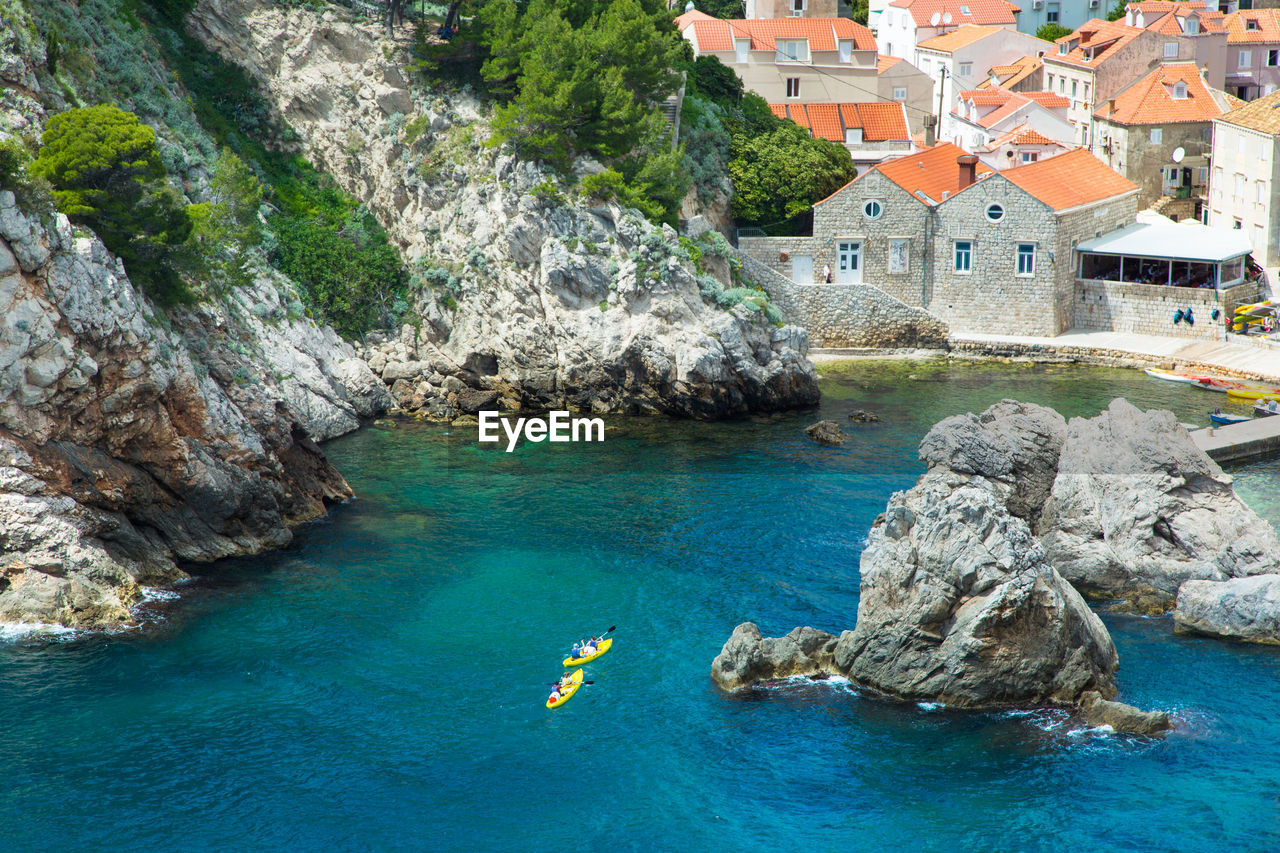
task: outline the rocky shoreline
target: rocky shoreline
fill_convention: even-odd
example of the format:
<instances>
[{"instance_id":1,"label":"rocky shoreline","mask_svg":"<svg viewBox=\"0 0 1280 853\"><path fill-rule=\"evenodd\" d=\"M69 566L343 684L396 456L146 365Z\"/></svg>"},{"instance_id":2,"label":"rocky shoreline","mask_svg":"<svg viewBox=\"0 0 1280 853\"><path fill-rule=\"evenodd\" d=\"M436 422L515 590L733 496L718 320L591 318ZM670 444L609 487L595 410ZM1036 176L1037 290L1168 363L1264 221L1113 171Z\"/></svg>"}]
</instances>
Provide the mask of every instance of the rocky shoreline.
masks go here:
<instances>
[{"instance_id":1,"label":"rocky shoreline","mask_svg":"<svg viewBox=\"0 0 1280 853\"><path fill-rule=\"evenodd\" d=\"M928 470L911 490L895 493L871 531L861 558L861 591L855 627L839 636L801 627L782 638L764 638L753 623L739 624L712 665L712 680L728 691L781 676L838 674L883 696L973 708L1036 705L1069 706L1116 727L1147 733L1167 727L1168 720L1113 703L1118 656L1106 628L1085 603L1082 592L1123 609L1147 613L1173 612L1178 628L1233 639L1272 643L1280 642L1280 540L1273 529L1235 496L1228 476L1195 445L1169 412L1138 410L1119 398L1096 418L1065 420L1048 408L1006 400L977 415L952 416L936 424L919 445Z\"/></svg>"}]
</instances>

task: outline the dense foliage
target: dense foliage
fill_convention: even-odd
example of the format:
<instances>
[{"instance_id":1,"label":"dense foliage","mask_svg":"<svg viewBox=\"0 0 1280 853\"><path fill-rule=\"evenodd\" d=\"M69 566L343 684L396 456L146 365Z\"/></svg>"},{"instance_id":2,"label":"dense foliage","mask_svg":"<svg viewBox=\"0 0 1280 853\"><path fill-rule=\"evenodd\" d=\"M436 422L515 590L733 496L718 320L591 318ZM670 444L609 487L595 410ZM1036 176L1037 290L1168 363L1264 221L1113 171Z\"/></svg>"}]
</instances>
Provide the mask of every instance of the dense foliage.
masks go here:
<instances>
[{"instance_id":1,"label":"dense foliage","mask_svg":"<svg viewBox=\"0 0 1280 853\"><path fill-rule=\"evenodd\" d=\"M48 119L39 153L30 166L32 173L50 182L57 207L73 221L93 229L107 247L123 259L129 272L162 304L171 305L192 299L178 272L182 264L177 253L192 231L192 224L181 196L169 186L153 130L139 121L137 116L108 105L66 111Z\"/></svg>"},{"instance_id":2,"label":"dense foliage","mask_svg":"<svg viewBox=\"0 0 1280 853\"><path fill-rule=\"evenodd\" d=\"M740 225L781 226L781 231L804 229L811 205L854 178L857 172L845 146L814 137L794 123L776 116L761 97L745 90L734 72L712 57L702 57L686 66L688 84L682 133L687 152L686 166L704 198L720 188L723 174L732 178L731 211Z\"/></svg>"},{"instance_id":3,"label":"dense foliage","mask_svg":"<svg viewBox=\"0 0 1280 853\"><path fill-rule=\"evenodd\" d=\"M1053 42L1060 38L1071 34L1072 30L1057 23L1047 23L1040 26L1035 33L1036 37L1046 41Z\"/></svg>"}]
</instances>

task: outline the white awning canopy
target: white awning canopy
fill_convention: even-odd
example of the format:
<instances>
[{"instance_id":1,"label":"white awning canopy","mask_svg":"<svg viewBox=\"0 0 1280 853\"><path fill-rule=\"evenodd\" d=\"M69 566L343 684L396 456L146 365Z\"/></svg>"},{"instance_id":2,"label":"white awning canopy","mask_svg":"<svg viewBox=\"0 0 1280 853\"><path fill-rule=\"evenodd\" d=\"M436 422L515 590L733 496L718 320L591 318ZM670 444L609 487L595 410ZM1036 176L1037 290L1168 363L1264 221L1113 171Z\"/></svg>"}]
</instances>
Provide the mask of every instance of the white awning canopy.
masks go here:
<instances>
[{"instance_id":1,"label":"white awning canopy","mask_svg":"<svg viewBox=\"0 0 1280 853\"><path fill-rule=\"evenodd\" d=\"M1169 260L1180 260L1207 263L1215 263L1247 256L1252 250L1251 243L1242 230L1215 228L1187 221L1175 223L1136 223L1077 245L1078 252Z\"/></svg>"}]
</instances>

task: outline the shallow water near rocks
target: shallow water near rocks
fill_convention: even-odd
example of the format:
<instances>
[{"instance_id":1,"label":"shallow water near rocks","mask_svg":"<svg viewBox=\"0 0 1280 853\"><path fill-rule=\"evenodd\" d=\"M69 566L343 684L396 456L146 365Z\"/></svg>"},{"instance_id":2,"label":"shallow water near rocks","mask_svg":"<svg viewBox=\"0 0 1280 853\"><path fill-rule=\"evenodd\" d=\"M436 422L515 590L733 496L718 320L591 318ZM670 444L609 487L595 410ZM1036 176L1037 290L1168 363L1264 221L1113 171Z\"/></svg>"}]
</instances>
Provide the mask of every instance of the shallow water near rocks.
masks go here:
<instances>
[{"instance_id":1,"label":"shallow water near rocks","mask_svg":"<svg viewBox=\"0 0 1280 853\"><path fill-rule=\"evenodd\" d=\"M1199 424L1224 397L1129 371L1092 368L870 361L826 366L821 410L710 424L617 418L601 445L526 445L509 454L474 444L474 430L410 424L367 429L326 446L359 495L278 553L201 568L176 599L153 594L144 627L119 634L1 642L0 849L264 849L619 850L1275 850L1280 842L1280 650L1173 635L1171 619L1103 615L1120 651L1122 700L1175 713L1180 729L1163 741L1134 740L1080 727L1060 711L967 712L867 698L842 679L794 681L725 696L708 679L710 663L737 622L752 619L770 636L804 623L836 632L854 625L859 557L868 527L893 490L909 487L923 470L914 449L932 422L1009 397L1052 405L1068 416L1092 415L1116 395ZM617 625L613 650L585 668L590 684L555 712L542 705L572 640ZM1272 523L1280 522L1280 460L1233 467L1240 493ZM821 416L837 419L854 438L842 448L820 448L801 429ZM855 407L875 411L883 423L852 424L844 416Z\"/></svg>"}]
</instances>

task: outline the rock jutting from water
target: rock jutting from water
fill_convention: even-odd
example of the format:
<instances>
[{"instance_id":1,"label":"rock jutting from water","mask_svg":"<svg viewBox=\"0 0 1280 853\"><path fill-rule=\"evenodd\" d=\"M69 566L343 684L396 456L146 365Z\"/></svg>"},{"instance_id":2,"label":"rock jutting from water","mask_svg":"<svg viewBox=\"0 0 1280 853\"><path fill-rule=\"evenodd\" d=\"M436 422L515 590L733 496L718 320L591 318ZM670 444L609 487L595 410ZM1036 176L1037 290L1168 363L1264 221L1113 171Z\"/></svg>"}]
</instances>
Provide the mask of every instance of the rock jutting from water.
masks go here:
<instances>
[{"instance_id":1,"label":"rock jutting from water","mask_svg":"<svg viewBox=\"0 0 1280 853\"><path fill-rule=\"evenodd\" d=\"M281 302L295 298L288 283L265 277L223 303L211 302L161 318L97 238L77 236L61 214L50 228L18 209L12 192L0 194L0 621L98 627L127 622L142 587L183 578L177 561L205 561L278 547L291 540L290 527L323 514L327 503L350 497L351 490L313 442L349 431L390 403L386 388L330 329L287 316Z\"/></svg>"},{"instance_id":2,"label":"rock jutting from water","mask_svg":"<svg viewBox=\"0 0 1280 853\"><path fill-rule=\"evenodd\" d=\"M836 422L831 420L823 420L806 427L804 431L807 436L817 443L827 446L841 446L849 437Z\"/></svg>"}]
</instances>

